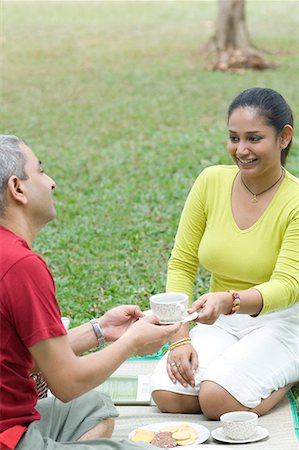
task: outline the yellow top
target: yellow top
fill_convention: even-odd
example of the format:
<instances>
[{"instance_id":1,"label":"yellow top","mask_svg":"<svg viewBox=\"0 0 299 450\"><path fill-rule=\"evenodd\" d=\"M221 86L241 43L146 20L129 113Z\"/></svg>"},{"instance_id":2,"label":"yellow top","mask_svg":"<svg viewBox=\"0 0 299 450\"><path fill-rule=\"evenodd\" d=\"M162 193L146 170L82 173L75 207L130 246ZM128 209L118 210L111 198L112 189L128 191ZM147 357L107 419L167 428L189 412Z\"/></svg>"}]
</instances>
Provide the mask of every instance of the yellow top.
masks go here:
<instances>
[{"instance_id":1,"label":"yellow top","mask_svg":"<svg viewBox=\"0 0 299 450\"><path fill-rule=\"evenodd\" d=\"M186 292L192 299L192 290L199 263L211 273L210 289L212 292L225 291L229 289L242 290L254 287L260 292L263 298L263 306L261 314L287 307L299 300L299 179L285 171L285 177L269 205L257 222L243 231L237 225L232 214L231 196L234 179L239 169L235 166L213 166L206 169L199 175L192 188L185 203L168 267L167 284L167 292Z\"/></svg>"}]
</instances>

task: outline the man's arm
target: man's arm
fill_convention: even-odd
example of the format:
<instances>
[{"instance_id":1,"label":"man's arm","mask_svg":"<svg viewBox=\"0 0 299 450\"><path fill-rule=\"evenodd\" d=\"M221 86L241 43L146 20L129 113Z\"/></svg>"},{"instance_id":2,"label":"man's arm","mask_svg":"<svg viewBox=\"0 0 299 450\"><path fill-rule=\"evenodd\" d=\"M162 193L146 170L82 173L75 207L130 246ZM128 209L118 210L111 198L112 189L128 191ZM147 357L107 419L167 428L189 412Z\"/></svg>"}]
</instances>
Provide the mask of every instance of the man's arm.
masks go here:
<instances>
[{"instance_id":1,"label":"man's arm","mask_svg":"<svg viewBox=\"0 0 299 450\"><path fill-rule=\"evenodd\" d=\"M169 340L172 335L178 331L180 325L174 325L160 326L158 319L154 316L143 318L132 325L127 330L118 340L109 346L94 353L79 358L74 354L67 336L62 336L46 339L29 348L32 355L45 378L52 393L62 401L67 402L80 395L101 384L129 357L135 354L151 354L158 350Z\"/></svg>"},{"instance_id":2,"label":"man's arm","mask_svg":"<svg viewBox=\"0 0 299 450\"><path fill-rule=\"evenodd\" d=\"M103 332L106 342L112 342L116 340L135 322L144 315L137 305L121 305L110 310L97 320ZM70 329L68 333L68 337L71 348L76 355L80 355L89 350L98 346L98 342L90 322L88 322L80 326Z\"/></svg>"},{"instance_id":3,"label":"man's arm","mask_svg":"<svg viewBox=\"0 0 299 450\"><path fill-rule=\"evenodd\" d=\"M94 332L93 331L91 324L88 322L81 325L73 328L69 330L67 337L71 348L74 354L78 356L91 349L97 347L98 343Z\"/></svg>"}]
</instances>

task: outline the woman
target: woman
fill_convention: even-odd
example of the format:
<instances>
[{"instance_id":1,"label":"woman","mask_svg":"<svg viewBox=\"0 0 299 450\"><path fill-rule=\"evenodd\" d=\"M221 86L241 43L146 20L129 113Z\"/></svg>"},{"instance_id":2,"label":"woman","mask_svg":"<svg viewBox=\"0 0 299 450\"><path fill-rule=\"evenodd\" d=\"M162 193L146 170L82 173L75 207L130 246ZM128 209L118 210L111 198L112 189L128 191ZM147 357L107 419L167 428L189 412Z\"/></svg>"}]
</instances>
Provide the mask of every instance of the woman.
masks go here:
<instances>
[{"instance_id":1,"label":"woman","mask_svg":"<svg viewBox=\"0 0 299 450\"><path fill-rule=\"evenodd\" d=\"M211 273L210 292L201 296L188 311L198 313L197 325L189 333L187 323L182 327L175 337L168 353L159 363L152 379L153 398L162 411L194 413L201 410L210 419L218 419L222 413L233 410L252 410L260 415L264 414L282 399L285 394L299 378L299 180L283 168L292 142L293 130L292 112L282 96L271 89L254 88L243 91L232 103L228 111L228 151L236 165L209 167L200 174L190 192L183 211L168 268L167 291L186 292L191 300L194 281L199 262Z\"/></svg>"}]
</instances>

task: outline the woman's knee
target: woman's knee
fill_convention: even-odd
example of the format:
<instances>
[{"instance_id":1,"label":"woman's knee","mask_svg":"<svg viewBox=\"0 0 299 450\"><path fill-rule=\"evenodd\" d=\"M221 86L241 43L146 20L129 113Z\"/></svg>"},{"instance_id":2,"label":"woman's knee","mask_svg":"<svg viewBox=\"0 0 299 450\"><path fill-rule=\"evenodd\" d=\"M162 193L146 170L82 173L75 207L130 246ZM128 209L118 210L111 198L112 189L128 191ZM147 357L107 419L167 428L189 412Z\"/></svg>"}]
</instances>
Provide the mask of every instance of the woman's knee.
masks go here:
<instances>
[{"instance_id":1,"label":"woman's knee","mask_svg":"<svg viewBox=\"0 0 299 450\"><path fill-rule=\"evenodd\" d=\"M202 411L205 416L212 420L219 420L220 416L226 412L237 410L249 410L241 404L227 391L222 387L216 383L209 381L205 381L201 383L199 394L199 404Z\"/></svg>"},{"instance_id":2,"label":"woman's knee","mask_svg":"<svg viewBox=\"0 0 299 450\"><path fill-rule=\"evenodd\" d=\"M155 390L152 394L153 399L156 404L161 412L168 413L195 413L200 412L200 410L197 396L193 396L174 393L169 391L159 390Z\"/></svg>"}]
</instances>

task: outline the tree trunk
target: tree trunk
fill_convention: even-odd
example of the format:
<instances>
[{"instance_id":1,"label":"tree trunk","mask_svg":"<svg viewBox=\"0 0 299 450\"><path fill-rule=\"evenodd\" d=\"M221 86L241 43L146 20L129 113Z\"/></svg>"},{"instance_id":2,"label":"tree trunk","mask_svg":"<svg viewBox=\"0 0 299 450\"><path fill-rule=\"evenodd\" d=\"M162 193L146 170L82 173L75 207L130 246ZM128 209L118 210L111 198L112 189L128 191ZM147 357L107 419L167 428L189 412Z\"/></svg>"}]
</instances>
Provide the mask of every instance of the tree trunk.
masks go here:
<instances>
[{"instance_id":1,"label":"tree trunk","mask_svg":"<svg viewBox=\"0 0 299 450\"><path fill-rule=\"evenodd\" d=\"M262 55L251 45L246 24L245 9L245 0L218 0L218 14L216 27L216 31L209 44L209 50L216 54L215 61L209 65L210 69L223 71L232 70L239 71L237 70L252 69L261 70L275 66L268 63Z\"/></svg>"}]
</instances>

